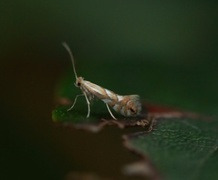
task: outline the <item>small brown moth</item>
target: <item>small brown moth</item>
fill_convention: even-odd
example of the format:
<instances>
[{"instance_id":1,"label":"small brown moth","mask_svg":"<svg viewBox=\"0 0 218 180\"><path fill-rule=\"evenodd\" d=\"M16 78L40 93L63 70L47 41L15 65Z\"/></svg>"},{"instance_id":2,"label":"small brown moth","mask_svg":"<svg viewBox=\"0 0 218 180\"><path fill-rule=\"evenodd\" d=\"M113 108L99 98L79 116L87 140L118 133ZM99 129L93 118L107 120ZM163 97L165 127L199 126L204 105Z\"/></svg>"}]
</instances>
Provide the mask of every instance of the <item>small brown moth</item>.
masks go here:
<instances>
[{"instance_id":1,"label":"small brown moth","mask_svg":"<svg viewBox=\"0 0 218 180\"><path fill-rule=\"evenodd\" d=\"M71 51L68 45L64 42L63 45L68 52L70 56L72 62L74 74L76 79L75 86L80 88L82 92L82 94L76 96L73 105L67 110L69 111L73 108L76 103L78 97L83 96L85 96L88 108L87 119L90 115L90 101L94 99L96 97L101 100L105 103L108 110L113 119L117 120L116 119L112 113L109 107L110 106L111 107L117 112L123 115L124 116L135 116L140 114L142 108L141 107L140 99L139 95L126 95L124 96L116 94L113 92L109 90L90 82L83 79L85 78L81 77L78 77L77 74L75 67L74 59Z\"/></svg>"}]
</instances>

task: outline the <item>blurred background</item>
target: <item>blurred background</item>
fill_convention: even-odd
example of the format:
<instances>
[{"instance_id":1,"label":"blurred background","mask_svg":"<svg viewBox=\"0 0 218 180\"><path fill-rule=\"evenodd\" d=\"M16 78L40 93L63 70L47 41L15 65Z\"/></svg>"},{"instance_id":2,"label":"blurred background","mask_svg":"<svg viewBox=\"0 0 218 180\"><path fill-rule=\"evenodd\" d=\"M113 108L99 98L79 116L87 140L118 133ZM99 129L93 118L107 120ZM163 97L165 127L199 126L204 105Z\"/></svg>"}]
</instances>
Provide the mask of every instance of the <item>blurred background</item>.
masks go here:
<instances>
[{"instance_id":1,"label":"blurred background","mask_svg":"<svg viewBox=\"0 0 218 180\"><path fill-rule=\"evenodd\" d=\"M63 179L71 172L95 172L103 176L121 178L120 167L125 163L137 160L137 156L128 152L122 145L121 135L127 132L112 128L107 128L98 135L54 125L51 118L51 112L55 105L54 100L58 82L67 73L72 71L71 63L66 51L61 44L65 40L74 52L78 74L95 83L121 94L129 94L136 93L141 95L146 100L153 103L162 104L204 113L213 113L217 111L218 91L217 81L218 51L218 3L214 1L169 1L165 2L148 0L142 1L118 0L102 1L98 0L42 1L20 0L22 1L0 1L0 66L1 94L0 98L1 104L1 142L0 147L1 179ZM73 88L72 94L79 92Z\"/></svg>"}]
</instances>

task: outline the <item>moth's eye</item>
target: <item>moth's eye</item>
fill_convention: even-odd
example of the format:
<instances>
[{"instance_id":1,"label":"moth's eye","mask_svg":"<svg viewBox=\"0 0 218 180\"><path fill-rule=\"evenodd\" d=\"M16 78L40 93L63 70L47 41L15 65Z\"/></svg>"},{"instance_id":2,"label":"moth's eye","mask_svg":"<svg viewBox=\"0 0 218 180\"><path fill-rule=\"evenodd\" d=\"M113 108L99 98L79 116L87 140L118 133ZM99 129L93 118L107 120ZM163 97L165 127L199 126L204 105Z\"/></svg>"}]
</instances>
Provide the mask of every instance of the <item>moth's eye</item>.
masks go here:
<instances>
[{"instance_id":1,"label":"moth's eye","mask_svg":"<svg viewBox=\"0 0 218 180\"><path fill-rule=\"evenodd\" d=\"M79 82L78 81L77 86L81 86L81 83Z\"/></svg>"},{"instance_id":2,"label":"moth's eye","mask_svg":"<svg viewBox=\"0 0 218 180\"><path fill-rule=\"evenodd\" d=\"M136 110L132 108L130 108L130 110L132 113L136 113Z\"/></svg>"}]
</instances>

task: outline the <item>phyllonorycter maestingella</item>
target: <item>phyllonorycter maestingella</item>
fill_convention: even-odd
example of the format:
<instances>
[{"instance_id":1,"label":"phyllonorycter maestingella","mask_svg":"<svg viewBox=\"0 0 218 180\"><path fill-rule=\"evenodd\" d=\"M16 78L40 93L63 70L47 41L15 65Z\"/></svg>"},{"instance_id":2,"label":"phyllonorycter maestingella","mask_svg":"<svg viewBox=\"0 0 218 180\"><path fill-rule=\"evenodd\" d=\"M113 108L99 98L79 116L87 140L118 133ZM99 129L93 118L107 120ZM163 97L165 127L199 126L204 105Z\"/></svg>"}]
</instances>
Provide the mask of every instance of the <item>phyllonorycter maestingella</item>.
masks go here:
<instances>
[{"instance_id":1,"label":"phyllonorycter maestingella","mask_svg":"<svg viewBox=\"0 0 218 180\"><path fill-rule=\"evenodd\" d=\"M64 42L63 45L68 52L70 56L72 62L74 74L76 79L75 86L81 89L82 93L82 94L76 96L74 102L70 108L67 110L69 111L73 108L76 103L78 97L83 96L85 97L87 104L88 108L87 119L90 115L90 101L94 99L95 97L103 101L105 104L112 118L116 120L115 116L111 113L110 107L111 107L117 112L127 117L136 116L140 114L142 108L139 95L119 95L111 91L100 86L85 80L84 79L83 77L78 77L77 74L74 61L73 55L68 45Z\"/></svg>"}]
</instances>

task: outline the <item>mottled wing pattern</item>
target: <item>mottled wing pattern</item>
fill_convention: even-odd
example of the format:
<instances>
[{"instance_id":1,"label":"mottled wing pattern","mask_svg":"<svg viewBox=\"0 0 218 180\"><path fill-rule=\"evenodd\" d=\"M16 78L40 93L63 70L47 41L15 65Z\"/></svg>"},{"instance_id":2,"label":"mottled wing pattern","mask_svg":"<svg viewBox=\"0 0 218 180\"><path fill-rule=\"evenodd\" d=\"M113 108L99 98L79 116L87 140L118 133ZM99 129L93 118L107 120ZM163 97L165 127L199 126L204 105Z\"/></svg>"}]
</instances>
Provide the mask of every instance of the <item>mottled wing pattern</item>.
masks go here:
<instances>
[{"instance_id":1,"label":"mottled wing pattern","mask_svg":"<svg viewBox=\"0 0 218 180\"><path fill-rule=\"evenodd\" d=\"M88 81L84 81L83 84L84 88L84 92L86 93L90 100L92 100L94 97L95 96L100 99L111 107L117 112L120 113L125 116L134 116L139 115L141 111L141 107L140 98L138 95L130 95L124 96L118 95L111 91L95 84Z\"/></svg>"}]
</instances>

